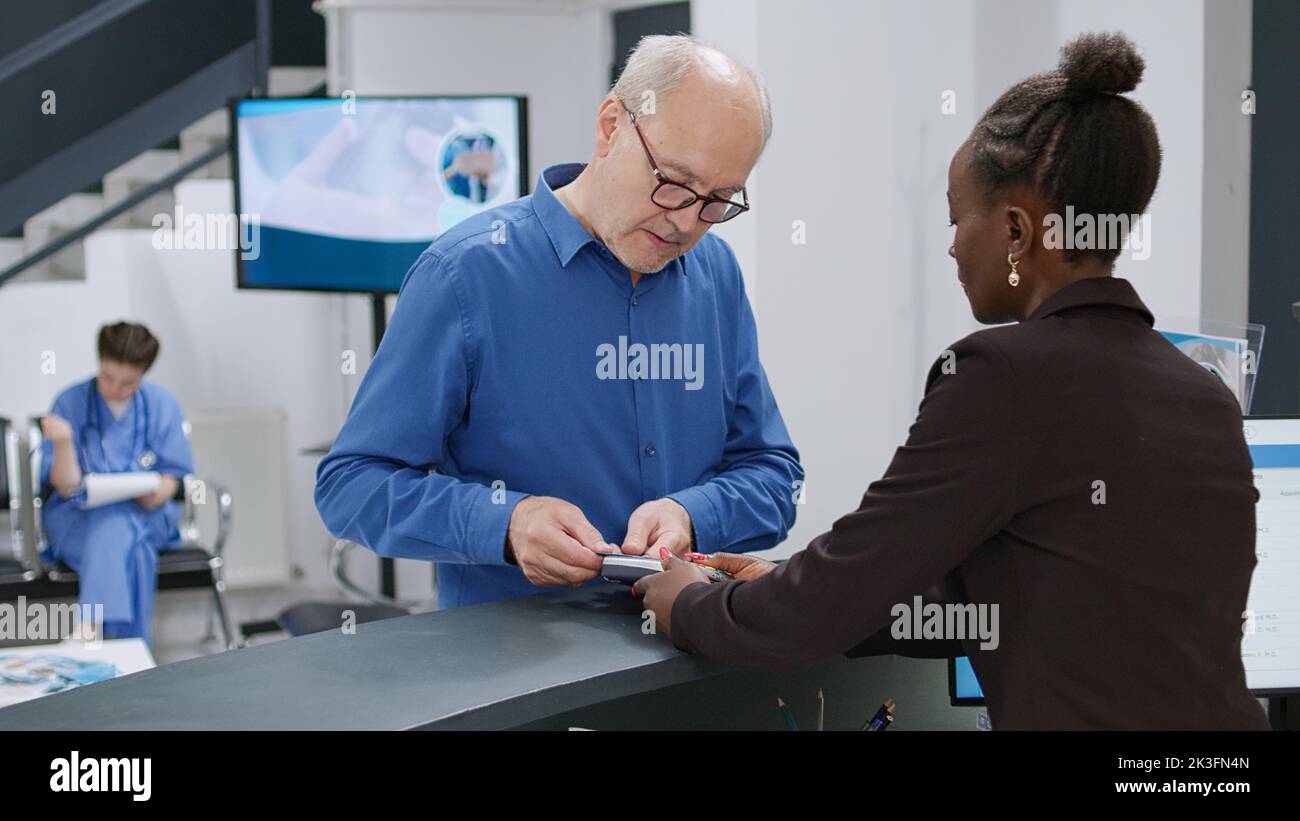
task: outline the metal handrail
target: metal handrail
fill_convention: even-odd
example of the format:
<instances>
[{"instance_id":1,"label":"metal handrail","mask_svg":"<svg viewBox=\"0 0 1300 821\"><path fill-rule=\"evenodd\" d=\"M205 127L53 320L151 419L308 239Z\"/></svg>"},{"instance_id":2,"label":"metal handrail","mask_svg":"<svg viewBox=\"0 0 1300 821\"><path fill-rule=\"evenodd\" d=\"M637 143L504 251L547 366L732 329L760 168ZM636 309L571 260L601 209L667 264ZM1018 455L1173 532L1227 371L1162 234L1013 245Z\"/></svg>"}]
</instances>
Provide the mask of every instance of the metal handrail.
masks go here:
<instances>
[{"instance_id":1,"label":"metal handrail","mask_svg":"<svg viewBox=\"0 0 1300 821\"><path fill-rule=\"evenodd\" d=\"M22 71L94 32L125 14L145 4L148 0L106 0L93 8L62 24L0 60L0 84Z\"/></svg>"}]
</instances>

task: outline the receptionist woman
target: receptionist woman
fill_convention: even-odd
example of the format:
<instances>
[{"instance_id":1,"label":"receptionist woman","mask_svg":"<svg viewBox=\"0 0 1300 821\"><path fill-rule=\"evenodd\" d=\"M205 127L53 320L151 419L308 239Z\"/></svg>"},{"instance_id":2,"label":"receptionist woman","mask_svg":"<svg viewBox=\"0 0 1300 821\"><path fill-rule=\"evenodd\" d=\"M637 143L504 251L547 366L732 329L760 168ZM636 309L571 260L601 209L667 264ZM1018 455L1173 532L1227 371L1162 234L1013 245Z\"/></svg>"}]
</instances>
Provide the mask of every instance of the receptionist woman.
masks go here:
<instances>
[{"instance_id":1,"label":"receptionist woman","mask_svg":"<svg viewBox=\"0 0 1300 821\"><path fill-rule=\"evenodd\" d=\"M710 563L736 574L737 580L708 585L699 567L678 559L636 585L658 625L681 648L744 666L783 669L852 648L888 632L900 610L928 591L941 590L946 601L999 606L1000 636L992 649L962 642L980 680L994 729L1063 728L1268 729L1263 712L1246 687L1240 652L1242 618L1255 559L1255 494L1239 405L1228 388L1152 330L1153 317L1128 281L1111 276L1118 247L1084 250L1044 240L1048 214L1140 215L1154 193L1162 160L1154 123L1142 107L1123 95L1136 87L1145 66L1131 43L1120 35L1084 35L1064 47L1059 67L1011 86L985 113L949 164L948 201L955 236L949 251L977 321L1010 324L977 332L955 343L932 367L916 421L883 477L869 486L858 507L784 564L718 553Z\"/></svg>"},{"instance_id":2,"label":"receptionist woman","mask_svg":"<svg viewBox=\"0 0 1300 821\"><path fill-rule=\"evenodd\" d=\"M43 524L50 540L44 559L69 564L79 575L79 604L103 604L104 638L144 637L148 641L157 577L158 551L178 543L179 506L171 500L184 476L192 472L192 457L179 404L165 388L143 378L157 357L161 345L144 325L122 322L101 327L98 337L99 373L64 390L55 400L50 414L43 418L42 485L54 488L44 507ZM160 472L160 488L141 497L86 509L83 477L88 473Z\"/></svg>"}]
</instances>

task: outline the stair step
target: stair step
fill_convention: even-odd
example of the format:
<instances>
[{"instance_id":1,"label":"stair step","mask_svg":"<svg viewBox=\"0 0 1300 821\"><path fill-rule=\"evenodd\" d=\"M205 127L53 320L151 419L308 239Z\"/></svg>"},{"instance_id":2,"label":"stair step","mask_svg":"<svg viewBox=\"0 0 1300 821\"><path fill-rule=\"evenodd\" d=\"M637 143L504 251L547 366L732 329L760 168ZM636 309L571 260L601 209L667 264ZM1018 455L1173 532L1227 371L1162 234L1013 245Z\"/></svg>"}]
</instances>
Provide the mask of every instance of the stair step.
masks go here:
<instances>
[{"instance_id":1,"label":"stair step","mask_svg":"<svg viewBox=\"0 0 1300 821\"><path fill-rule=\"evenodd\" d=\"M70 195L24 222L24 255L40 250L52 240L75 229L102 212L104 207L104 195L80 193ZM85 280L83 243L79 242L63 249L50 258L19 275L18 281L63 280ZM114 227L124 223L120 218L105 227Z\"/></svg>"},{"instance_id":2,"label":"stair step","mask_svg":"<svg viewBox=\"0 0 1300 821\"><path fill-rule=\"evenodd\" d=\"M0 238L0 270L6 269L11 265L16 262L26 254L24 240L20 237L15 238Z\"/></svg>"},{"instance_id":3,"label":"stair step","mask_svg":"<svg viewBox=\"0 0 1300 821\"><path fill-rule=\"evenodd\" d=\"M110 207L123 200L136 191L153 183L180 167L180 151L151 149L143 152L104 176L103 181L105 207ZM156 194L128 211L125 224L131 227L152 228L154 215L161 213L173 213L175 200L171 191L167 190Z\"/></svg>"},{"instance_id":4,"label":"stair step","mask_svg":"<svg viewBox=\"0 0 1300 821\"><path fill-rule=\"evenodd\" d=\"M225 144L228 138L229 126L228 122L229 114L226 109L220 109L207 115L181 131L179 138L180 144L180 162L184 164L217 146ZM231 168L228 154L209 163L190 176L195 178L226 179L231 178Z\"/></svg>"}]
</instances>

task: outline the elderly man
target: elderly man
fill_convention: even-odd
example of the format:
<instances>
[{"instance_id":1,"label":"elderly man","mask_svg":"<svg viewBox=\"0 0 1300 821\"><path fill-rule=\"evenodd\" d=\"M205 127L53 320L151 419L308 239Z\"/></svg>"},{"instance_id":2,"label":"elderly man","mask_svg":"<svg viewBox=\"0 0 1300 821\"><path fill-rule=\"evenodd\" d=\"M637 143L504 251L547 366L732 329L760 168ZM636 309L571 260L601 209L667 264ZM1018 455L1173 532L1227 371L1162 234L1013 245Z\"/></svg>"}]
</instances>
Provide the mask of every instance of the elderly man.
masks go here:
<instances>
[{"instance_id":1,"label":"elderly man","mask_svg":"<svg viewBox=\"0 0 1300 821\"><path fill-rule=\"evenodd\" d=\"M707 229L749 209L745 183L771 132L770 110L760 79L732 59L685 36L643 38L597 113L592 161L544 169L534 194L464 221L432 243L405 277L391 324L332 449L317 471L316 503L330 532L370 547L380 555L436 561L440 607L459 606L585 583L599 575L602 552L761 550L782 541L792 524L803 472L758 358L756 329L737 262L729 246Z\"/></svg>"}]
</instances>

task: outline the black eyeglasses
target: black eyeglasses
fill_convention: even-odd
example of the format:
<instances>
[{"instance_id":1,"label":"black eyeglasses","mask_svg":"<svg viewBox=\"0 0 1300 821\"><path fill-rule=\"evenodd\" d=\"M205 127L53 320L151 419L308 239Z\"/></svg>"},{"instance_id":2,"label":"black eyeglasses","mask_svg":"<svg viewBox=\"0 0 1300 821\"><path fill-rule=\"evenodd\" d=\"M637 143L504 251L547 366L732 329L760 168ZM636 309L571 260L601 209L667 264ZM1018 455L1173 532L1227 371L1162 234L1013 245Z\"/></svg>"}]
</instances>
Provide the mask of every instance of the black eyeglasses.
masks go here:
<instances>
[{"instance_id":1,"label":"black eyeglasses","mask_svg":"<svg viewBox=\"0 0 1300 821\"><path fill-rule=\"evenodd\" d=\"M725 222L750 209L745 188L739 190L743 201L738 203L726 199L698 194L686 185L668 179L659 169L631 109L623 105L639 138L658 184L651 194L651 201L658 206L670 210L680 210L699 202L703 203L699 216L701 221L712 224Z\"/></svg>"}]
</instances>

